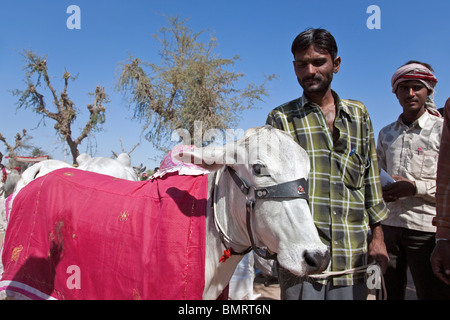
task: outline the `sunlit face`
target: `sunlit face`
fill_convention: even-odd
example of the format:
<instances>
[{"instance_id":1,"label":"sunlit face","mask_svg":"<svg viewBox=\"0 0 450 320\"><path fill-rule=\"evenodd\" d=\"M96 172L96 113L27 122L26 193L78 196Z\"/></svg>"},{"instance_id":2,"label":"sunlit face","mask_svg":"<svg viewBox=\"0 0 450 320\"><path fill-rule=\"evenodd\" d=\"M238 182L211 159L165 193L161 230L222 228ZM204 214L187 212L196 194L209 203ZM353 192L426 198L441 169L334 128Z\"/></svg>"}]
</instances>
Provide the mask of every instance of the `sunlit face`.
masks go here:
<instances>
[{"instance_id":1,"label":"sunlit face","mask_svg":"<svg viewBox=\"0 0 450 320\"><path fill-rule=\"evenodd\" d=\"M313 44L305 50L295 52L293 64L298 81L306 94L317 93L322 93L328 90L329 87L333 78L333 73L337 73L339 69L341 60L339 56L333 60L330 54L326 52L317 50Z\"/></svg>"},{"instance_id":2,"label":"sunlit face","mask_svg":"<svg viewBox=\"0 0 450 320\"><path fill-rule=\"evenodd\" d=\"M400 83L397 88L396 95L398 99L400 104L403 108L404 112L408 112L418 111L423 108L427 99L429 93L427 88L421 81L415 80L411 80L409 81L405 81Z\"/></svg>"}]
</instances>

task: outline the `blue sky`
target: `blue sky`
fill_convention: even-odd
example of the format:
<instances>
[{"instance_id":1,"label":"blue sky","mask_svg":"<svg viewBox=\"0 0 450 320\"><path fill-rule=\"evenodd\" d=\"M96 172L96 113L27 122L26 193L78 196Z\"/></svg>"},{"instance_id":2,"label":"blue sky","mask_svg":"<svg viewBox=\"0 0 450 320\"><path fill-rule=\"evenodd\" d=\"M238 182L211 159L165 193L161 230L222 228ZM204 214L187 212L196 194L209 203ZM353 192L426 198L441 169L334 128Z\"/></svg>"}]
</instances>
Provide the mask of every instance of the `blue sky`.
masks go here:
<instances>
[{"instance_id":1,"label":"blue sky","mask_svg":"<svg viewBox=\"0 0 450 320\"><path fill-rule=\"evenodd\" d=\"M120 151L120 137L128 151L140 140L140 145L132 154L133 165L144 163L149 169L157 166L160 161L151 159L158 155L140 133L144 124L132 119L133 110L128 108L122 95L114 90L118 63L125 61L130 53L145 61L159 62L158 45L151 35L167 24L164 15L190 19L188 25L196 31L207 30L205 37L214 34L219 44L215 52L223 58L230 58L237 54L241 57L234 69L245 74L245 82L262 83L264 75L277 74L278 78L268 84L269 95L253 109L243 113L237 129L246 129L264 124L268 113L280 104L299 97L302 93L294 75L290 46L296 35L309 27L327 28L336 38L342 63L339 73L334 77L332 88L343 98L360 100L367 106L373 123L376 137L382 127L396 120L402 109L391 92L390 79L397 67L412 59L430 63L435 70L438 81L435 97L437 107L442 107L450 94L449 54L450 50L450 2L439 0L420 1L356 0L289 1L241 0L218 1L214 0L90 0L18 0L3 1L0 10L0 132L12 143L15 134L25 128L33 138L31 142L47 151L53 158L70 161L70 156L64 157L64 144L60 143L53 128L53 121L48 120L37 129L37 124L41 118L29 110L15 108L17 99L9 92L14 89L24 89L23 58L18 52L24 49L31 49L43 55L48 55L48 64L53 83L59 89L63 87L62 75L65 69L74 74L79 74L78 79L69 85L69 95L81 112L73 128L76 137L88 116L86 105L92 102L86 93L94 91L97 85L104 86L111 101L107 106L105 129L97 134L93 144L97 146L95 156L111 156L111 150ZM66 25L68 7L73 4L81 8L81 30L69 30ZM372 14L365 12L371 4L380 7L381 29L369 29L365 23ZM79 151L88 151L85 139ZM5 152L4 146L0 144L0 151ZM47 98L47 103L51 109L51 100Z\"/></svg>"}]
</instances>

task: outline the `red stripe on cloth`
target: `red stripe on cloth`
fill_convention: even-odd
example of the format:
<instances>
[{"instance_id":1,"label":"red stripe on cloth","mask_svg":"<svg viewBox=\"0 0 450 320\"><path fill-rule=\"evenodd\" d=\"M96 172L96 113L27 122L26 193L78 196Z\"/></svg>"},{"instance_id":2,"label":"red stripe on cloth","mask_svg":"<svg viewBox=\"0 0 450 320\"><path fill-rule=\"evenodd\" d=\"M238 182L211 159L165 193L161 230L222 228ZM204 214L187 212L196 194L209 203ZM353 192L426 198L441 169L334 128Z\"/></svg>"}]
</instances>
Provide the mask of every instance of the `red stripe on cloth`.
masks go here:
<instances>
[{"instance_id":1,"label":"red stripe on cloth","mask_svg":"<svg viewBox=\"0 0 450 320\"><path fill-rule=\"evenodd\" d=\"M407 74L401 75L395 79L394 83L398 81L400 79L416 79L434 82L438 82L437 81L436 77L432 74L418 71L414 72L412 72Z\"/></svg>"}]
</instances>

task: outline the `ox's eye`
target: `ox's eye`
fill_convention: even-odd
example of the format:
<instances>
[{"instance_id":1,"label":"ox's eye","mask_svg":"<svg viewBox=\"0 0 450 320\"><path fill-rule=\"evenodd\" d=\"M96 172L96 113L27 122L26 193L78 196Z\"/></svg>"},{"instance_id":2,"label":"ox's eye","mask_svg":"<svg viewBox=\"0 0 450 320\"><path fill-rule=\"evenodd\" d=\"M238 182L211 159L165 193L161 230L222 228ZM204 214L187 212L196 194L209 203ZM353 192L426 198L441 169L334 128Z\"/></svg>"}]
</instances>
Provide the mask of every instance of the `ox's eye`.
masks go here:
<instances>
[{"instance_id":1,"label":"ox's eye","mask_svg":"<svg viewBox=\"0 0 450 320\"><path fill-rule=\"evenodd\" d=\"M253 167L253 173L257 176L269 176L267 169L264 165L260 164L254 164Z\"/></svg>"}]
</instances>

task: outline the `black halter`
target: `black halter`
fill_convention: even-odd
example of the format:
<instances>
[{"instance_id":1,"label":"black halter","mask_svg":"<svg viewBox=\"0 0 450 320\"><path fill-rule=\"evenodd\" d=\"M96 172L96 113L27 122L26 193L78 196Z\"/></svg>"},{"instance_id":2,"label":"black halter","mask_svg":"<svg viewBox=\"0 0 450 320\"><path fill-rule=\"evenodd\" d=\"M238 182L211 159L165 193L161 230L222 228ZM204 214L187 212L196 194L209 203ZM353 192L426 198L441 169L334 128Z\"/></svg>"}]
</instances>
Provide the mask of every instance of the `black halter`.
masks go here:
<instances>
[{"instance_id":1,"label":"black halter","mask_svg":"<svg viewBox=\"0 0 450 320\"><path fill-rule=\"evenodd\" d=\"M232 252L232 254L245 254L249 252L253 249L259 256L265 259L276 259L276 253L270 254L267 250L262 253L262 249L256 247L253 236L251 225L251 218L256 200L255 199L282 199L301 198L309 201L308 192L308 182L303 178L272 186L261 188L257 188L254 186L250 185L238 175L234 169L229 166L227 166L228 171L231 176L241 191L247 198L246 205L246 219L247 231L250 239L251 245L248 249L240 253ZM254 189L255 198L248 198L248 196L250 189Z\"/></svg>"}]
</instances>

